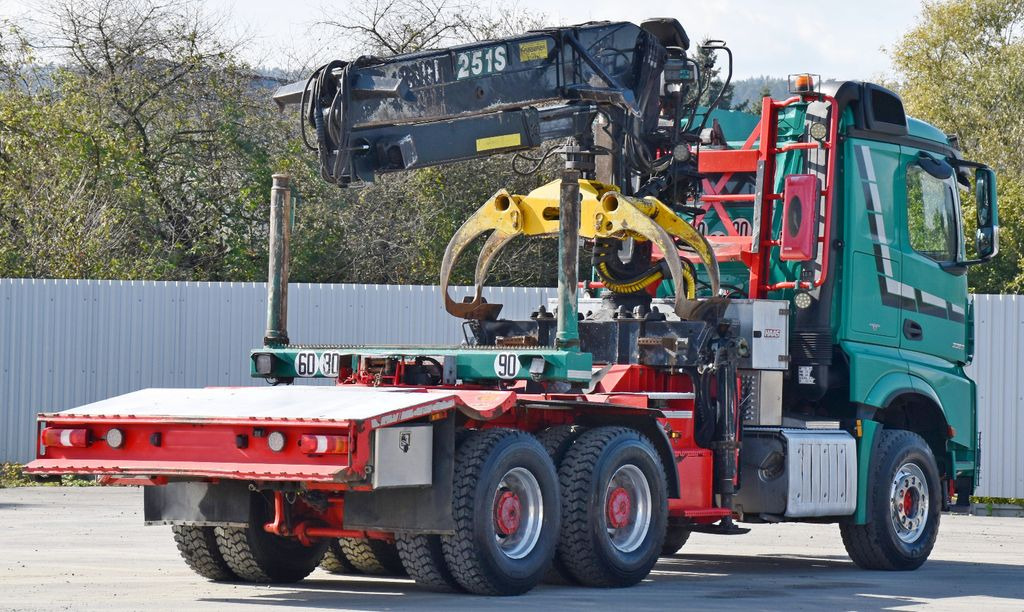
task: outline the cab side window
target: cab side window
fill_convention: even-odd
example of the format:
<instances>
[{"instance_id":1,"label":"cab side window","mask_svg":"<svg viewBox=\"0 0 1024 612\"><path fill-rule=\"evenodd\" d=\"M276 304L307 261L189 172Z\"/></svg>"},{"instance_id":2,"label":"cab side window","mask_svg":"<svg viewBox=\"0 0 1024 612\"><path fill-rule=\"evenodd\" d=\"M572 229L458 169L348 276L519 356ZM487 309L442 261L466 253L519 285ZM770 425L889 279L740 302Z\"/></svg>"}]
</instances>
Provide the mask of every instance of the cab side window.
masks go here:
<instances>
[{"instance_id":1,"label":"cab side window","mask_svg":"<svg viewBox=\"0 0 1024 612\"><path fill-rule=\"evenodd\" d=\"M956 210L953 192L949 182L932 176L917 164L911 164L907 171L907 209L910 244L914 250L931 259L941 262L954 261L957 253Z\"/></svg>"}]
</instances>

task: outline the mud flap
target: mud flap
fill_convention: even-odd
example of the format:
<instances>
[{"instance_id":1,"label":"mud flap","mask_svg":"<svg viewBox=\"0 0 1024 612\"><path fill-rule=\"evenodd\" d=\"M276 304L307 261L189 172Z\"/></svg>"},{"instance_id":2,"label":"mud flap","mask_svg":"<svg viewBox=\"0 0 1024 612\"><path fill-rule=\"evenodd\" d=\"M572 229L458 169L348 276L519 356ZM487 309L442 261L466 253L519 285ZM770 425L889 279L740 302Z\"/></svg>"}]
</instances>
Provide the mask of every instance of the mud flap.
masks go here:
<instances>
[{"instance_id":1,"label":"mud flap","mask_svg":"<svg viewBox=\"0 0 1024 612\"><path fill-rule=\"evenodd\" d=\"M174 482L161 486L144 486L144 521L146 525L174 524L179 525L248 527L250 507L250 494L247 481L223 481L216 484L201 482Z\"/></svg>"},{"instance_id":2,"label":"mud flap","mask_svg":"<svg viewBox=\"0 0 1024 612\"><path fill-rule=\"evenodd\" d=\"M344 525L346 529L357 529L387 531L412 531L426 533L453 534L455 527L452 512L454 449L455 428L454 415L450 414L448 418L434 423L433 448L432 485L424 487L406 487L381 489L373 491L350 491L345 494Z\"/></svg>"}]
</instances>

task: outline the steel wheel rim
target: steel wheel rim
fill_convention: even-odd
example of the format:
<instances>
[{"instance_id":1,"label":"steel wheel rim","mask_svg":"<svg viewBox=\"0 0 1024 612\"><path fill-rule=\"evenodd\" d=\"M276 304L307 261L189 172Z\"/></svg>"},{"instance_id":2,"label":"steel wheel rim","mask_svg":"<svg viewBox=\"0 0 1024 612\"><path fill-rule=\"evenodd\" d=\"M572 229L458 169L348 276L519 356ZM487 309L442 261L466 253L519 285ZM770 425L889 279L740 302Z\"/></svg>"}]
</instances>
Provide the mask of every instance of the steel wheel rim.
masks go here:
<instances>
[{"instance_id":1,"label":"steel wheel rim","mask_svg":"<svg viewBox=\"0 0 1024 612\"><path fill-rule=\"evenodd\" d=\"M929 493L927 481L921 468L913 463L905 463L898 469L893 477L890 495L890 511L891 521L897 536L902 541L906 543L913 543L919 539L927 525L929 506Z\"/></svg>"},{"instance_id":2,"label":"steel wheel rim","mask_svg":"<svg viewBox=\"0 0 1024 612\"><path fill-rule=\"evenodd\" d=\"M536 478L527 468L517 467L509 470L502 476L494 492L491 508L492 528L498 549L509 559L520 559L528 555L534 548L541 534L543 523L543 494ZM515 508L518 512L518 517L515 523L516 528L510 533L499 524L499 512L503 509L507 510L509 501L514 497L517 501Z\"/></svg>"},{"instance_id":3,"label":"steel wheel rim","mask_svg":"<svg viewBox=\"0 0 1024 612\"><path fill-rule=\"evenodd\" d=\"M639 548L645 539L650 527L652 501L650 487L646 477L640 468L631 463L618 468L609 480L604 493L602 506L607 534L612 545L621 552L630 553ZM618 496L621 500L622 490L629 496L628 518L623 526L615 526L609 516L613 510L610 505Z\"/></svg>"}]
</instances>

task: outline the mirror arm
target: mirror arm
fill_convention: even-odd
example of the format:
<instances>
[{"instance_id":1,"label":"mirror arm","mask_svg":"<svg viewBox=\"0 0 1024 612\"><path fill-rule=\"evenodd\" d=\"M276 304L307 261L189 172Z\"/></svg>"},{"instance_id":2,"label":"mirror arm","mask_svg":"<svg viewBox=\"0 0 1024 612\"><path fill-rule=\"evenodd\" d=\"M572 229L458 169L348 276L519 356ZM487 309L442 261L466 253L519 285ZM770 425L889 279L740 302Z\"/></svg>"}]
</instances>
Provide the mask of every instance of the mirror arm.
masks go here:
<instances>
[{"instance_id":1,"label":"mirror arm","mask_svg":"<svg viewBox=\"0 0 1024 612\"><path fill-rule=\"evenodd\" d=\"M956 276L963 276L967 271L969 266L978 263L982 263L982 260L971 260L969 261L939 262L942 269L946 272Z\"/></svg>"},{"instance_id":2,"label":"mirror arm","mask_svg":"<svg viewBox=\"0 0 1024 612\"><path fill-rule=\"evenodd\" d=\"M962 268L965 272L970 267L976 265L987 263L995 257L990 255L989 257L953 262L943 262L939 264L943 269L955 274L959 275L957 271Z\"/></svg>"}]
</instances>

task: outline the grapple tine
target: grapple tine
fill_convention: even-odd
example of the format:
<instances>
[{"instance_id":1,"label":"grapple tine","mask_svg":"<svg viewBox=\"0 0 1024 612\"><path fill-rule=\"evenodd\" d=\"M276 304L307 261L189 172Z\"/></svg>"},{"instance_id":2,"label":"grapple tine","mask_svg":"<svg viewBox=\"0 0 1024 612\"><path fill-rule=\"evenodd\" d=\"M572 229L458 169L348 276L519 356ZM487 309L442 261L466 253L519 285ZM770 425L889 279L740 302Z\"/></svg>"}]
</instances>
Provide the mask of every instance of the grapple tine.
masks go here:
<instances>
[{"instance_id":1,"label":"grapple tine","mask_svg":"<svg viewBox=\"0 0 1024 612\"><path fill-rule=\"evenodd\" d=\"M520 233L508 234L500 230L495 230L489 237L481 249L477 261L474 277L474 282L478 292L480 291L487 278L491 264L499 252Z\"/></svg>"},{"instance_id":2,"label":"grapple tine","mask_svg":"<svg viewBox=\"0 0 1024 612\"><path fill-rule=\"evenodd\" d=\"M521 213L517 203L507 191L499 190L496 194L475 211L454 234L446 248L441 267L441 286L444 297L446 311L454 316L467 319L487 319L496 317L502 306L501 304L488 304L482 300L482 284L493 255L506 243L521 232ZM471 301L459 303L452 299L448 291L450 278L455 262L468 245L477 237L490 230L494 230L496 235L506 237L495 240L488 239L477 265L474 295ZM482 262L487 251L491 252Z\"/></svg>"},{"instance_id":3,"label":"grapple tine","mask_svg":"<svg viewBox=\"0 0 1024 612\"><path fill-rule=\"evenodd\" d=\"M675 297L675 311L682 319L691 320L699 314L701 302L688 299L682 288L686 286L682 263L671 234L652 217L658 213L654 203L639 201L614 193L608 193L602 198L600 207L595 215L594 224L599 234L615 237L631 233L641 235L657 246L664 253L664 262L668 266L671 277L677 289ZM717 263L709 248L708 253L713 269L714 288L718 285ZM679 237L689 244L685 235ZM712 266L708 266L711 275Z\"/></svg>"},{"instance_id":4,"label":"grapple tine","mask_svg":"<svg viewBox=\"0 0 1024 612\"><path fill-rule=\"evenodd\" d=\"M645 206L650 207L652 212L651 217L671 234L679 238L697 254L704 265L708 275L712 298L720 294L720 273L718 263L712 248L704 236L697 231L693 226L675 214L670 209L657 199L648 197L644 201Z\"/></svg>"}]
</instances>

